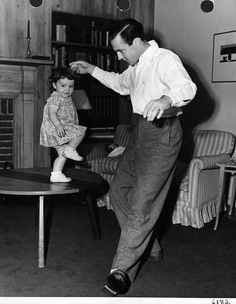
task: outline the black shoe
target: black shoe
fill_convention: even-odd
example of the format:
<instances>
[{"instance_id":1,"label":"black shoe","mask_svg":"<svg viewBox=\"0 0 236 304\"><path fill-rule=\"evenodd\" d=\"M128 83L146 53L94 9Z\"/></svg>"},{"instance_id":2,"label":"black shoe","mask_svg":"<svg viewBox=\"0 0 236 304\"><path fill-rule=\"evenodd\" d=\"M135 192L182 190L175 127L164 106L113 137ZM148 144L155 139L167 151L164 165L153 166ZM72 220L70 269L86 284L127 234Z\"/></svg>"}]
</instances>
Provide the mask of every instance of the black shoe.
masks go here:
<instances>
[{"instance_id":1,"label":"black shoe","mask_svg":"<svg viewBox=\"0 0 236 304\"><path fill-rule=\"evenodd\" d=\"M104 287L103 286L103 291L111 296L117 296L118 294L122 294L128 291L128 290L130 286L130 281L128 275L124 272L120 270L114 270L106 279L106 283Z\"/></svg>"}]
</instances>

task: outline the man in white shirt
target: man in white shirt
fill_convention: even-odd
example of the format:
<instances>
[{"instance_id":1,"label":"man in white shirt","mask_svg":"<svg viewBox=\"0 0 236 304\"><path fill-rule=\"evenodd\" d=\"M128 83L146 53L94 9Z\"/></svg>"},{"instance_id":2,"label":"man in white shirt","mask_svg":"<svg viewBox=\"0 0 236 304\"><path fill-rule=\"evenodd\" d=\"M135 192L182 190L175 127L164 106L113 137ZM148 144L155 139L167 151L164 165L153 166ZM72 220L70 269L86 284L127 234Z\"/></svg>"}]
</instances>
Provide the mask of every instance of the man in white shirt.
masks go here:
<instances>
[{"instance_id":1,"label":"man in white shirt","mask_svg":"<svg viewBox=\"0 0 236 304\"><path fill-rule=\"evenodd\" d=\"M121 229L121 233L117 251L112 264L111 270L103 290L113 296L126 292L137 273L139 265L148 247L152 246L150 257L158 259L162 251L157 239L151 244L153 240L153 232L166 198L171 182L177 158L182 142L182 131L178 117L182 112L181 107L189 103L194 97L196 93L196 86L192 81L178 56L169 50L160 48L155 41L145 41L142 23L130 18L118 21L110 33L111 44L119 59L127 62L130 66L122 73L107 72L89 63L82 61L73 62L70 64L72 69L81 74L89 73L103 84L122 95L130 95L133 112L140 115L138 121L134 128L130 141L121 157L117 170L111 185L110 193L111 201Z\"/></svg>"}]
</instances>

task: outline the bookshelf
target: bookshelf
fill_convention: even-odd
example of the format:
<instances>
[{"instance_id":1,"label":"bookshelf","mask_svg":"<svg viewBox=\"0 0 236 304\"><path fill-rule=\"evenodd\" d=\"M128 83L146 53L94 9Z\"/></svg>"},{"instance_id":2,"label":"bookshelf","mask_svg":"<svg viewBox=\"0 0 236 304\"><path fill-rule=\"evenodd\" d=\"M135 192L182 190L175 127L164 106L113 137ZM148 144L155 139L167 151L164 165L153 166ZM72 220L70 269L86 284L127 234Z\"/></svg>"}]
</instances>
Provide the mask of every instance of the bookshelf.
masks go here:
<instances>
[{"instance_id":1,"label":"bookshelf","mask_svg":"<svg viewBox=\"0 0 236 304\"><path fill-rule=\"evenodd\" d=\"M54 12L52 14L53 29L52 36L52 47L55 66L67 66L71 61L80 60L87 60L89 62L109 71L119 71L119 62L111 47L109 40L109 30L114 21L113 19L108 19L78 15L68 13Z\"/></svg>"},{"instance_id":2,"label":"bookshelf","mask_svg":"<svg viewBox=\"0 0 236 304\"><path fill-rule=\"evenodd\" d=\"M53 67L60 67L69 66L70 62L78 60L85 60L107 71L119 72L120 67L118 59L110 44L109 37L109 31L115 19L102 18L61 12L52 12L52 56L54 64ZM87 112L87 126L91 128L98 128L116 127L119 121L119 95L111 90L103 86L95 79L89 75L78 75L78 80L76 83L76 89L85 89L92 105L92 109Z\"/></svg>"}]
</instances>

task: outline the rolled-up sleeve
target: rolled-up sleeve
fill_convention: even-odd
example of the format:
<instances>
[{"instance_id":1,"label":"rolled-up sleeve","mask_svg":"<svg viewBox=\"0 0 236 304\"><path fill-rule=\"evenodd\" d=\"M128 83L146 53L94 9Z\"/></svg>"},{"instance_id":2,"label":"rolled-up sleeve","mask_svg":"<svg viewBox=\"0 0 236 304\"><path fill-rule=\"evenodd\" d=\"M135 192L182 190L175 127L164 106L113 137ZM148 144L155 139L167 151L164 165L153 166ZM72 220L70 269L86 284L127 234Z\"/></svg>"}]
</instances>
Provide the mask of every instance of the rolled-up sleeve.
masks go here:
<instances>
[{"instance_id":1,"label":"rolled-up sleeve","mask_svg":"<svg viewBox=\"0 0 236 304\"><path fill-rule=\"evenodd\" d=\"M128 95L130 94L129 87L129 79L127 74L126 76L126 71L121 74L120 74L113 72L108 72L101 69L97 67L96 66L92 74L92 76L95 78L104 85L109 88L122 95Z\"/></svg>"}]
</instances>

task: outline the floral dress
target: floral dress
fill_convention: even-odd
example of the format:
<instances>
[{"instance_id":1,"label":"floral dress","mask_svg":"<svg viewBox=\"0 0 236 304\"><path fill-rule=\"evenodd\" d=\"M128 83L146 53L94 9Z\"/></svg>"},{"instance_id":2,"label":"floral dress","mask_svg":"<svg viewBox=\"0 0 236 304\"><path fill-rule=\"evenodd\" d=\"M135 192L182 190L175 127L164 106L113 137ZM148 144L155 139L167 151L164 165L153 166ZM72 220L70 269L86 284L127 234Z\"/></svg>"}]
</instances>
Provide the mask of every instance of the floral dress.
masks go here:
<instances>
[{"instance_id":1,"label":"floral dress","mask_svg":"<svg viewBox=\"0 0 236 304\"><path fill-rule=\"evenodd\" d=\"M62 145L69 142L73 139L81 136L85 132L87 128L84 126L79 125L79 121L76 109L71 97L64 98L59 95L55 90L48 99L43 112L43 119L40 130L40 145L48 147L53 147ZM63 137L58 136L57 131L55 127L50 119L49 114L49 105L53 105L58 108L57 112L57 116L64 129L67 134Z\"/></svg>"}]
</instances>

